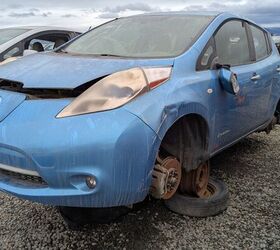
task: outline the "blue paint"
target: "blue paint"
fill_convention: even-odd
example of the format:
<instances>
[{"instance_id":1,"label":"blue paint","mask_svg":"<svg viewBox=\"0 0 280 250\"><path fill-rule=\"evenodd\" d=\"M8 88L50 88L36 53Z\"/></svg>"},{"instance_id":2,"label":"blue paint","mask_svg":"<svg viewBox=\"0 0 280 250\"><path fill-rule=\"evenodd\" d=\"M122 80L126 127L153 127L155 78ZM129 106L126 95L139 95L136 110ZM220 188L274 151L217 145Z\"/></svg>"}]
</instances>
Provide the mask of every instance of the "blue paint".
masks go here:
<instances>
[{"instance_id":1,"label":"blue paint","mask_svg":"<svg viewBox=\"0 0 280 250\"><path fill-rule=\"evenodd\" d=\"M26 96L23 94L15 93L7 91L1 91L0 98L0 104L1 108L0 113L0 122L4 120L10 113L26 99Z\"/></svg>"},{"instance_id":2,"label":"blue paint","mask_svg":"<svg viewBox=\"0 0 280 250\"><path fill-rule=\"evenodd\" d=\"M173 59L165 59L157 60L159 59L147 60L128 60L99 57L86 57L61 54L50 52L40 53L27 56L12 63L7 64L0 67L0 74L2 79L7 79L23 83L25 88L41 88L64 89L72 89L90 81L109 74L134 67L145 66L152 66L157 65L166 66L173 63ZM13 68L17 68L16 72Z\"/></svg>"},{"instance_id":3,"label":"blue paint","mask_svg":"<svg viewBox=\"0 0 280 250\"><path fill-rule=\"evenodd\" d=\"M22 198L47 204L54 205L92 207L108 207L132 204L143 200L148 195L155 158L162 139L169 128L182 116L195 113L204 118L208 125L210 133L208 153L211 156L267 123L272 118L280 96L279 75L275 69L280 62L275 46L272 55L260 62L230 68L237 75L241 91L236 96L225 92L220 83L217 70L195 71L196 63L201 52L216 29L226 20L235 16L228 14L222 14L217 16L201 36L190 49L180 56L166 59L134 59L94 58L51 53L32 55L0 67L0 78L21 82L28 88L74 88L86 82L121 70L143 66L162 66L173 65L172 75L169 81L157 88L135 99L121 108L103 112L59 119L54 118L72 99L54 99L24 100L22 94L0 90L0 95L4 101L0 116L0 163L29 170L37 171L44 180L48 183L48 187L41 188L20 184L6 177L0 177L0 189ZM96 189L90 190L85 185L85 176L94 176L97 181ZM253 83L250 78L256 72L262 75L261 80Z\"/></svg>"}]
</instances>

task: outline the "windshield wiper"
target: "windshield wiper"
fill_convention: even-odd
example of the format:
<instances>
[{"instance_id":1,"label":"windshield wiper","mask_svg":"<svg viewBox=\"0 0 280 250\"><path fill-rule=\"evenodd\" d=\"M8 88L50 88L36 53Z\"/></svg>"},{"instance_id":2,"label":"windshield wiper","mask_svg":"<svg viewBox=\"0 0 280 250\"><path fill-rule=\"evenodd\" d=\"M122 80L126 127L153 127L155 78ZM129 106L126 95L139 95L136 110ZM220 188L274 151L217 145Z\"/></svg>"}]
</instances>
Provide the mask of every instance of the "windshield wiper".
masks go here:
<instances>
[{"instance_id":1,"label":"windshield wiper","mask_svg":"<svg viewBox=\"0 0 280 250\"><path fill-rule=\"evenodd\" d=\"M86 54L89 56L105 57L122 57L124 56L112 54L106 53L102 53L100 54ZM69 54L69 52L63 49L61 49L56 52L61 53ZM85 55L83 54L78 54L77 52L77 55ZM71 51L70 53L72 54Z\"/></svg>"},{"instance_id":2,"label":"windshield wiper","mask_svg":"<svg viewBox=\"0 0 280 250\"><path fill-rule=\"evenodd\" d=\"M58 50L60 51L56 51L58 52L67 54L69 52L63 49Z\"/></svg>"},{"instance_id":3,"label":"windshield wiper","mask_svg":"<svg viewBox=\"0 0 280 250\"><path fill-rule=\"evenodd\" d=\"M97 56L108 57L121 57L123 56L112 54L107 53L103 53L101 54L93 54L93 56Z\"/></svg>"}]
</instances>

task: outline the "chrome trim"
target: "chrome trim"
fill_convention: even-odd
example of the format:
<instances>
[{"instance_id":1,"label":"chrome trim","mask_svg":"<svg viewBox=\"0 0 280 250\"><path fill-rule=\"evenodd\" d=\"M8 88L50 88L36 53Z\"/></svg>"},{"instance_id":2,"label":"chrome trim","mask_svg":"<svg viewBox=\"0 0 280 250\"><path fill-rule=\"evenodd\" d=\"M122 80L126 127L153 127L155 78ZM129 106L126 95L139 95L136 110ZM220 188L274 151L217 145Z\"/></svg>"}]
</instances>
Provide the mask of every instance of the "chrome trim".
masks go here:
<instances>
[{"instance_id":1,"label":"chrome trim","mask_svg":"<svg viewBox=\"0 0 280 250\"><path fill-rule=\"evenodd\" d=\"M5 171L10 171L16 173L27 175L31 176L40 177L39 173L35 171L27 170L15 167L9 166L4 164L0 164L0 169L7 170Z\"/></svg>"}]
</instances>

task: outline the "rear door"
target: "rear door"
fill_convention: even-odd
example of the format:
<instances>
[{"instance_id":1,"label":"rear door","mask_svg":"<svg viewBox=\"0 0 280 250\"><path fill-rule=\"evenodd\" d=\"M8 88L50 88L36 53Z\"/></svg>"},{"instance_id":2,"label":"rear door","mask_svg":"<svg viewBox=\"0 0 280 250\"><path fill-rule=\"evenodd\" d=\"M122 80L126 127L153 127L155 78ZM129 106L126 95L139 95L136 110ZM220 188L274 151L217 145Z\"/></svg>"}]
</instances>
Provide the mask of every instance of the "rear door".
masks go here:
<instances>
[{"instance_id":1,"label":"rear door","mask_svg":"<svg viewBox=\"0 0 280 250\"><path fill-rule=\"evenodd\" d=\"M236 74L240 87L240 92L236 95L229 94L223 89L219 83L218 76L218 71L216 72L217 76L217 81L215 87L216 115L216 134L217 144L220 146L225 146L245 135L258 126L258 123L255 119L259 104L253 93L255 92L255 84L251 81L255 71L254 60L254 54L246 22L242 20L230 20L221 26L214 36L216 55L219 64L226 65L230 65L231 71Z\"/></svg>"},{"instance_id":2,"label":"rear door","mask_svg":"<svg viewBox=\"0 0 280 250\"><path fill-rule=\"evenodd\" d=\"M252 24L249 24L252 38L252 43L254 44L255 54L255 61L253 75L252 80L253 88L250 94L250 98L254 99L257 103L256 117L256 121L260 124L264 123L268 120L272 118L270 113L270 98L273 84L274 76L276 72L275 67L275 63L270 56L272 52L271 44L270 44L267 32L256 26Z\"/></svg>"}]
</instances>

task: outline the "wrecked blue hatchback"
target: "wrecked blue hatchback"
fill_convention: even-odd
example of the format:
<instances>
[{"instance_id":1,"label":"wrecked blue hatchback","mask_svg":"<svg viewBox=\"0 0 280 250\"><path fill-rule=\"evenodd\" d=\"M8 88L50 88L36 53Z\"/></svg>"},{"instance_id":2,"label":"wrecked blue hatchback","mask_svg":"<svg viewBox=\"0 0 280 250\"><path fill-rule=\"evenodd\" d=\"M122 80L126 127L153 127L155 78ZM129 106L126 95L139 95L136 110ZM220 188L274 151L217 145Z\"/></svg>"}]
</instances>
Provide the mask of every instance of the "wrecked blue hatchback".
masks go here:
<instances>
[{"instance_id":1,"label":"wrecked blue hatchback","mask_svg":"<svg viewBox=\"0 0 280 250\"><path fill-rule=\"evenodd\" d=\"M33 201L56 206L104 208L132 205L141 201L150 193L157 198L170 199L179 188L200 196L203 192L209 176L208 161L211 157L251 133L258 131L269 131L279 122L280 102L280 63L279 56L268 32L253 23L230 14L161 13L142 15L117 19L102 25L69 42L53 52L30 55L0 67L0 189L10 194ZM198 169L201 178L190 179L189 174Z\"/></svg>"}]
</instances>

